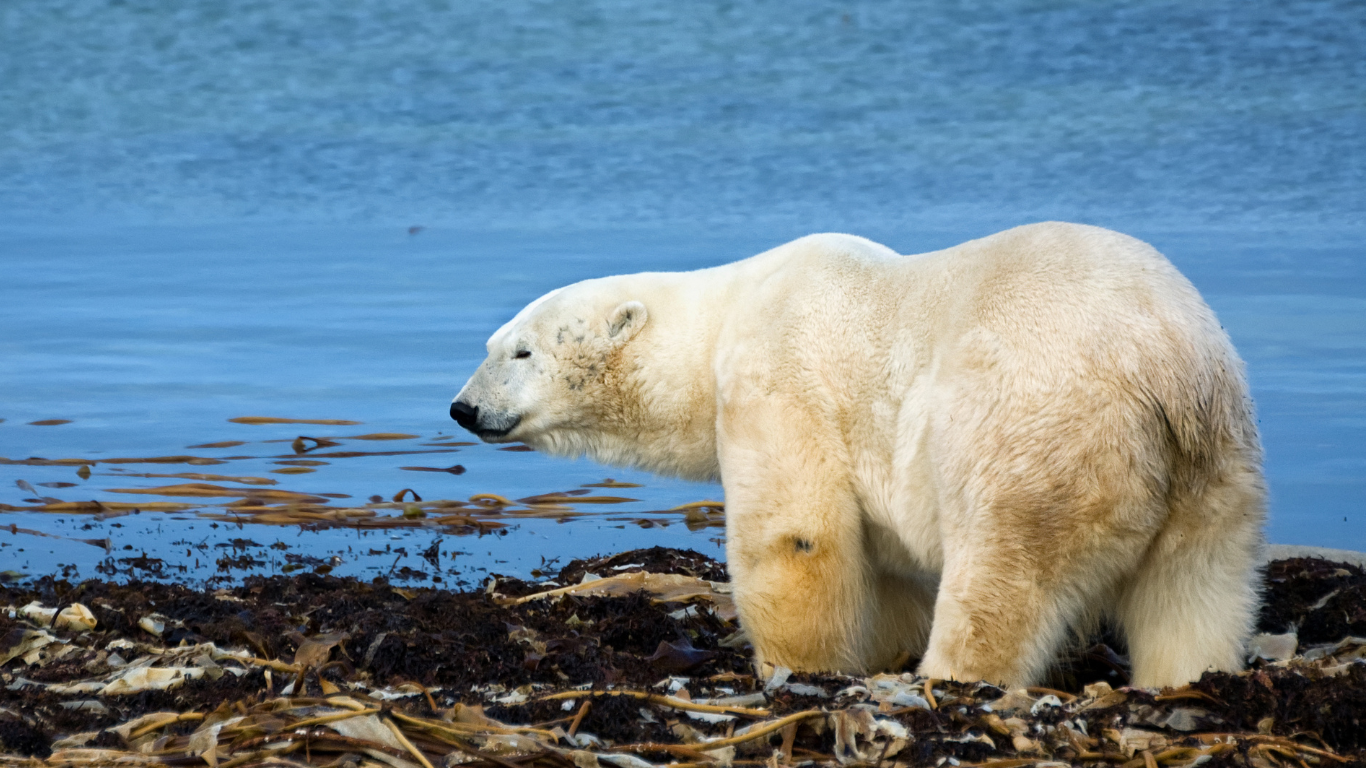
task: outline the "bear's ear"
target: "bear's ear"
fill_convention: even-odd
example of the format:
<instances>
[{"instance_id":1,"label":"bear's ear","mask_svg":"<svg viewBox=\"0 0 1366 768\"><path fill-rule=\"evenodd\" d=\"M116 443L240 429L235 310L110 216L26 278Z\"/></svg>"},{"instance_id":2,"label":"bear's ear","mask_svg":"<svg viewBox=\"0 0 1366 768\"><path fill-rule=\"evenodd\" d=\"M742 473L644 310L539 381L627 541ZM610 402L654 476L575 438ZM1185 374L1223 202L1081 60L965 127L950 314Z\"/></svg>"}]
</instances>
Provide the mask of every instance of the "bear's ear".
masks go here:
<instances>
[{"instance_id":1,"label":"bear's ear","mask_svg":"<svg viewBox=\"0 0 1366 768\"><path fill-rule=\"evenodd\" d=\"M607 322L609 336L619 343L624 343L632 338L646 323L648 314L644 305L637 301L627 301L618 306L611 314Z\"/></svg>"}]
</instances>

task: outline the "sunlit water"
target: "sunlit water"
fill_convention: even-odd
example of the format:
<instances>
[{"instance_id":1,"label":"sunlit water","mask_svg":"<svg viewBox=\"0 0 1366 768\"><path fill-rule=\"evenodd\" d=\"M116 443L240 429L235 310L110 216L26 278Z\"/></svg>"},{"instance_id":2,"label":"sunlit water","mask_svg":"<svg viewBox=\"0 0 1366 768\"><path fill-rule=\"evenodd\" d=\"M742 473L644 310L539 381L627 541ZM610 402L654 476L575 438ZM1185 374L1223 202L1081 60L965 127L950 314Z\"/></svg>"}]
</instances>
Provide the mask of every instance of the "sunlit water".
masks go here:
<instances>
[{"instance_id":1,"label":"sunlit water","mask_svg":"<svg viewBox=\"0 0 1366 768\"><path fill-rule=\"evenodd\" d=\"M0 571L80 573L145 552L175 566L165 578L207 579L225 554L255 553L255 572L277 572L302 555L337 563L335 572L362 575L438 570L418 554L438 540L447 581L493 571L525 575L547 561L658 543L721 554L717 527L685 526L682 516L645 514L720 495L719 488L475 445L450 453L336 459L308 474L278 474L295 438L402 432L414 440L343 442L342 451L423 450L458 431L446 415L449 399L482 357L484 338L531 298L574 279L628 271L695 268L734 260L813 230L856 231L908 253L942 247L1028 221L1056 218L1110 226L1153 241L1198 285L1246 358L1262 421L1276 541L1366 549L1366 271L1362 242L1366 192L1366 8L1358 3L1087 3L801 4L455 4L404 2L202 4L17 2L0 6L0 419L0 457L88 458L253 456L213 465L94 465L87 480L72 466L0 465L0 505L33 506L18 479L61 501L175 500L109 491L193 481L116 475L196 472L276 478L278 490L348 495L329 504L361 506L409 487L426 499L466 500L482 492L513 498L577 489L610 477L644 486L609 492L640 501L575 507L588 514L562 523L534 517L484 536L428 524L376 529L237 526L188 512L120 516L0 512ZM226 420L247 415L364 421L363 426L241 425ZM110 541L112 550L20 530ZM401 470L462 465L463 475ZM244 441L230 449L187 449L216 441ZM263 545L233 550L233 537Z\"/></svg>"}]
</instances>

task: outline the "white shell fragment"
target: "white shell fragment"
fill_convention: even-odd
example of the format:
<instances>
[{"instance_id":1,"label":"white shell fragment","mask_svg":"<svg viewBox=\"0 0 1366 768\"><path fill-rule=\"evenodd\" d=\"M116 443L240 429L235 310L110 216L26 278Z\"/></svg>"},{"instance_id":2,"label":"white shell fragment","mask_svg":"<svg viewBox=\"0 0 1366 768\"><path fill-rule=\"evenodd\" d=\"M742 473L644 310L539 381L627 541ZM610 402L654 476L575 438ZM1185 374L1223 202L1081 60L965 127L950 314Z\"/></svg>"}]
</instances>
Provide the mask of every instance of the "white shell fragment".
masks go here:
<instances>
[{"instance_id":1,"label":"white shell fragment","mask_svg":"<svg viewBox=\"0 0 1366 768\"><path fill-rule=\"evenodd\" d=\"M1298 646L1298 640L1296 632L1281 634L1259 634L1252 638L1248 643L1249 662L1259 658L1274 661L1285 661L1293 658Z\"/></svg>"},{"instance_id":2,"label":"white shell fragment","mask_svg":"<svg viewBox=\"0 0 1366 768\"><path fill-rule=\"evenodd\" d=\"M165 618L159 614L150 614L139 619L138 626L145 631L155 636L160 637L164 631L166 625Z\"/></svg>"},{"instance_id":3,"label":"white shell fragment","mask_svg":"<svg viewBox=\"0 0 1366 768\"><path fill-rule=\"evenodd\" d=\"M54 608L45 608L37 600L26 605L19 609L18 615L41 627L47 628L51 626L58 610Z\"/></svg>"},{"instance_id":4,"label":"white shell fragment","mask_svg":"<svg viewBox=\"0 0 1366 768\"><path fill-rule=\"evenodd\" d=\"M694 719L709 723L718 723L736 720L736 716L727 714L715 713L696 711L685 711L686 715Z\"/></svg>"},{"instance_id":5,"label":"white shell fragment","mask_svg":"<svg viewBox=\"0 0 1366 768\"><path fill-rule=\"evenodd\" d=\"M84 605L77 602L61 610L56 617L55 623L57 629L67 629L80 632L94 629L98 622L92 612Z\"/></svg>"},{"instance_id":6,"label":"white shell fragment","mask_svg":"<svg viewBox=\"0 0 1366 768\"><path fill-rule=\"evenodd\" d=\"M57 642L57 638L43 630L23 630L17 634L17 641L8 649L0 648L0 667L17 657L22 657L26 663L33 663L37 661L41 650ZM11 641L15 640L15 633L13 632L4 639Z\"/></svg>"},{"instance_id":7,"label":"white shell fragment","mask_svg":"<svg viewBox=\"0 0 1366 768\"><path fill-rule=\"evenodd\" d=\"M197 667L132 667L125 673L114 679L99 691L100 695L113 695L135 693L148 690L163 690L177 686L186 680L199 678L205 674L205 670Z\"/></svg>"},{"instance_id":8,"label":"white shell fragment","mask_svg":"<svg viewBox=\"0 0 1366 768\"><path fill-rule=\"evenodd\" d=\"M923 680L909 674L898 675L882 674L868 679L868 694L877 702L898 708L905 707L913 707L928 710L932 708L929 703L921 694L923 687Z\"/></svg>"},{"instance_id":9,"label":"white shell fragment","mask_svg":"<svg viewBox=\"0 0 1366 768\"><path fill-rule=\"evenodd\" d=\"M1062 706L1062 702L1056 695L1048 694L1038 699L1030 708L1031 715L1037 715L1047 707L1057 708Z\"/></svg>"},{"instance_id":10,"label":"white shell fragment","mask_svg":"<svg viewBox=\"0 0 1366 768\"><path fill-rule=\"evenodd\" d=\"M767 681L764 689L765 693L771 693L781 688L792 674L792 670L786 667L777 667Z\"/></svg>"}]
</instances>

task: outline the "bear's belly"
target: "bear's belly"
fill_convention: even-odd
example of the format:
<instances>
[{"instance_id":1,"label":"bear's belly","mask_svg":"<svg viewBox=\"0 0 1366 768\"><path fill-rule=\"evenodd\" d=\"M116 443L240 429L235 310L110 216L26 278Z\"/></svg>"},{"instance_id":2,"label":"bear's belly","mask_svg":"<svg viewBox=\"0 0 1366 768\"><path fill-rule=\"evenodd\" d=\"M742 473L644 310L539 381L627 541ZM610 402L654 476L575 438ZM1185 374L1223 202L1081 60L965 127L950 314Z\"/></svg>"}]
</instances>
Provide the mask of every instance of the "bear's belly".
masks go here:
<instances>
[{"instance_id":1,"label":"bear's belly","mask_svg":"<svg viewBox=\"0 0 1366 768\"><path fill-rule=\"evenodd\" d=\"M923 376L909 382L894 382L893 391L900 390L900 397L885 396L873 399L872 418L862 434L848 436L848 447L852 461L852 478L865 528L865 541L878 571L903 576L937 575L942 571L944 560L939 520L939 502L927 445L931 426L933 377Z\"/></svg>"},{"instance_id":2,"label":"bear's belly","mask_svg":"<svg viewBox=\"0 0 1366 768\"><path fill-rule=\"evenodd\" d=\"M898 532L884 525L870 520L865 522L865 548L870 562L878 573L907 578L918 578L934 571L927 564L924 557L918 555L906 546Z\"/></svg>"},{"instance_id":3,"label":"bear's belly","mask_svg":"<svg viewBox=\"0 0 1366 768\"><path fill-rule=\"evenodd\" d=\"M865 547L877 572L906 577L936 576L942 571L944 559L937 512L937 502L928 483L916 482L919 477L928 477L928 472L919 472L915 466L902 466L897 473L889 467L880 472L864 472L856 484L863 521Z\"/></svg>"}]
</instances>

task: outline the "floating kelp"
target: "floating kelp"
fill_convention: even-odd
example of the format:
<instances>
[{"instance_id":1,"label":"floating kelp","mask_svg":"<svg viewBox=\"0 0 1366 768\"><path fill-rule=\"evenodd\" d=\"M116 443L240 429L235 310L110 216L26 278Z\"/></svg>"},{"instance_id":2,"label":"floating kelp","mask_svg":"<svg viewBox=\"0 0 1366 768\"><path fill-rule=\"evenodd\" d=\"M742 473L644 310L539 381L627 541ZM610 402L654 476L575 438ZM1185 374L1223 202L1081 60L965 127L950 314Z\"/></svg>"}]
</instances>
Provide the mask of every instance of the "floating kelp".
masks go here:
<instances>
[{"instance_id":1,"label":"floating kelp","mask_svg":"<svg viewBox=\"0 0 1366 768\"><path fill-rule=\"evenodd\" d=\"M615 504L635 502L640 500L626 497L585 495L589 492L585 490L573 490L562 492L545 494L519 499L519 503L529 505L562 504L566 503L583 504Z\"/></svg>"},{"instance_id":2,"label":"floating kelp","mask_svg":"<svg viewBox=\"0 0 1366 768\"><path fill-rule=\"evenodd\" d=\"M332 419L298 419L271 417L261 417L248 416L227 419L229 422L248 425L302 424L317 425L329 425L348 426L363 424L359 421Z\"/></svg>"},{"instance_id":3,"label":"floating kelp","mask_svg":"<svg viewBox=\"0 0 1366 768\"><path fill-rule=\"evenodd\" d=\"M291 441L291 447L296 454L300 454L321 448L328 447L332 447L342 444L338 441L326 438L320 438L304 436L300 436ZM269 442L278 442L276 441L266 441Z\"/></svg>"},{"instance_id":4,"label":"floating kelp","mask_svg":"<svg viewBox=\"0 0 1366 768\"><path fill-rule=\"evenodd\" d=\"M102 539L71 537L20 527L16 523L7 525L0 525L0 530L14 535L21 534L76 542L86 544L104 549L108 551L112 545L108 538Z\"/></svg>"},{"instance_id":5,"label":"floating kelp","mask_svg":"<svg viewBox=\"0 0 1366 768\"><path fill-rule=\"evenodd\" d=\"M320 453L308 453L315 458L328 458L332 459L364 457L373 457L447 453L459 452L457 448L448 449L415 450L399 451L336 451ZM290 459L288 455L274 457L278 459Z\"/></svg>"},{"instance_id":6,"label":"floating kelp","mask_svg":"<svg viewBox=\"0 0 1366 768\"><path fill-rule=\"evenodd\" d=\"M227 531L253 525L295 529L299 557L342 557L342 573L375 572L431 582L439 575L412 570L403 559L427 544L398 546L401 551L383 557L345 549L385 530L387 541L514 534L518 528L541 539L548 533L541 521L558 524L589 518L615 529L665 527L680 521L691 531L724 527L724 512L714 501L675 510L645 508L649 492L617 492L641 486L611 479L572 488L527 488L510 495L476 493L466 464L415 460L469 448L463 434L426 436L398 431L361 432L352 428L313 428L306 436L287 425L273 427L260 441L183 439L176 444L193 444L196 454L146 455L141 452L5 459L1 463L23 468L6 470L20 492L0 501L0 512L52 514L50 522L22 521L1 544L0 560L17 554L3 579L23 578L34 566L68 576L129 574L235 583L248 571L281 573L283 555L267 554L250 561L207 557L200 544L214 545ZM39 532L108 545L109 556L100 560L32 538ZM469 552L440 576L458 578L490 565L483 555L508 547L491 543L479 553ZM395 491L408 484L422 497L409 493L394 503ZM231 465L227 467L163 466L177 463ZM136 520L117 520L138 513L154 513ZM339 540L338 530L356 532ZM357 484L360 477L377 487ZM101 529L96 537L83 532Z\"/></svg>"},{"instance_id":7,"label":"floating kelp","mask_svg":"<svg viewBox=\"0 0 1366 768\"><path fill-rule=\"evenodd\" d=\"M190 483L149 488L112 488L107 490L112 493L156 495L186 497L248 497L266 500L300 502L323 502L322 498L312 495L271 488L235 488L203 483Z\"/></svg>"},{"instance_id":8,"label":"floating kelp","mask_svg":"<svg viewBox=\"0 0 1366 768\"><path fill-rule=\"evenodd\" d=\"M450 467L442 468L415 466L407 466L399 467L400 470L409 471L432 472L449 473L447 474L458 475L464 474L466 468L462 465L457 464Z\"/></svg>"},{"instance_id":9,"label":"floating kelp","mask_svg":"<svg viewBox=\"0 0 1366 768\"><path fill-rule=\"evenodd\" d=\"M1366 765L1366 639L1350 636L1292 645L1294 656L1280 661L1257 660L1241 674L1209 673L1192 685L1166 690L1123 688L1118 671L1100 671L1059 688L1002 689L984 684L924 679L902 669L869 676L815 675L768 667L756 676L741 628L735 624L722 565L692 552L657 548L569 563L549 583L492 577L480 589L464 593L317 576L250 578L240 587L199 591L169 584L41 581L0 591L0 765L427 766L469 765L473 768L647 768L651 766L972 766L1083 765L1140 768L1205 765L1302 766ZM1342 610L1366 613L1366 573L1351 566L1292 559L1271 564L1262 631L1318 626ZM1327 596L1356 596L1326 611Z\"/></svg>"},{"instance_id":10,"label":"floating kelp","mask_svg":"<svg viewBox=\"0 0 1366 768\"><path fill-rule=\"evenodd\" d=\"M274 485L279 482L274 479L249 476L234 476L200 473L122 473L116 474L108 473L112 476L127 478L131 477L173 479L187 479L208 482L232 482L253 485Z\"/></svg>"},{"instance_id":11,"label":"floating kelp","mask_svg":"<svg viewBox=\"0 0 1366 768\"><path fill-rule=\"evenodd\" d=\"M328 510L307 508L347 494L297 493L283 489L260 492L214 484L223 483L258 486L279 486L281 479L242 474L126 472L119 466L110 466L111 471L98 474L128 478L199 480L203 482L144 488L123 486L103 489L102 493L170 496L185 498L247 498L249 503L235 503L231 521L283 524L293 519L303 526L352 519L353 513L333 514ZM450 453L472 443L453 440L454 436L437 436L432 448L385 451L333 450L347 440L383 441L420 439L419 435L395 432L381 432L342 436L300 436L263 442L290 442L293 453L273 456L232 456L217 458L183 455L137 458L58 458L0 459L1 464L45 466L76 466L81 479L90 479L90 466L148 463L222 464L227 462L265 459L281 467L267 471L272 475L294 476L312 474L316 468L347 459ZM618 482L609 478L601 483L591 483L582 488L538 494L513 501L494 494L476 494L469 502L484 509L483 517L493 513L527 519L567 519L585 514L580 507L637 503L637 498L592 493L590 489L635 488L640 484ZM126 504L101 500L70 501L42 495L34 489L28 506L0 505L0 511L30 511L105 514L126 511ZM639 513L648 515L671 514L682 516L693 530L722 519L718 502L701 502L672 510ZM407 525L429 524L443 516L443 510L424 506L399 510ZM338 420L300 420L271 417L240 417L236 423L262 424L333 423ZM405 466L400 470L460 475L467 471L462 464L443 467ZM189 506L148 503L132 507L146 511L187 511ZM197 448L242 446L244 441L221 441L196 444ZM202 515L212 520L222 519L222 514L201 506ZM471 515L459 515L462 527ZM480 523L478 531L492 527Z\"/></svg>"},{"instance_id":12,"label":"floating kelp","mask_svg":"<svg viewBox=\"0 0 1366 768\"><path fill-rule=\"evenodd\" d=\"M112 488L108 492L195 498L234 498L231 502L200 504L173 502L54 501L26 506L0 505L0 511L31 511L115 516L135 511L198 511L198 516L213 521L311 527L404 528L455 526L454 536L486 532L506 527L506 523L489 518L568 520L588 514L566 503L598 505L624 503L634 500L614 497L580 497L552 493L515 502L495 494L477 494L468 501L408 499L391 502L370 502L364 507L329 507L329 497L345 497L345 494L306 494L267 488L236 488L205 484L182 484L149 488ZM703 518L706 525L724 518ZM382 511L393 511L396 515L382 515Z\"/></svg>"},{"instance_id":13,"label":"floating kelp","mask_svg":"<svg viewBox=\"0 0 1366 768\"><path fill-rule=\"evenodd\" d=\"M31 506L17 506L0 504L0 511L31 511L80 514L107 515L114 513L131 512L135 510L156 511L184 511L197 508L194 504L174 502L135 502L91 501L59 502L48 503Z\"/></svg>"},{"instance_id":14,"label":"floating kelp","mask_svg":"<svg viewBox=\"0 0 1366 768\"><path fill-rule=\"evenodd\" d=\"M72 466L106 464L176 464L213 465L226 463L226 460L184 455L131 458L102 458L97 460L87 459L49 459L38 457L31 457L27 459L11 459L0 457L0 465L61 466Z\"/></svg>"}]
</instances>

